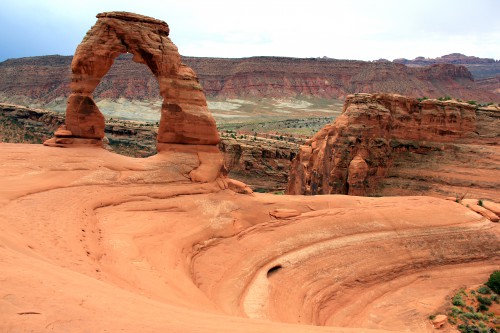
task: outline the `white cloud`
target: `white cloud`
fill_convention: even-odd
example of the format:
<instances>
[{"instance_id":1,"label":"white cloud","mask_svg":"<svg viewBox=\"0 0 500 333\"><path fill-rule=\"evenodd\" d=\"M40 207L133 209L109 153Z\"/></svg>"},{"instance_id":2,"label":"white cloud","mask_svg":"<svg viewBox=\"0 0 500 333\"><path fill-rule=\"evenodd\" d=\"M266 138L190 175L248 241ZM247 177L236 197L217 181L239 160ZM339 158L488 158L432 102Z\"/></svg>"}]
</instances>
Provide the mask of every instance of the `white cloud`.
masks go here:
<instances>
[{"instance_id":1,"label":"white cloud","mask_svg":"<svg viewBox=\"0 0 500 333\"><path fill-rule=\"evenodd\" d=\"M334 58L344 58L370 60L381 58L392 59L402 57L410 58L419 55L432 57L458 51L470 55L500 58L500 21L496 16L500 8L500 2L496 0L378 0L339 1L315 0L304 1L292 0L256 0L252 1L218 0L153 1L99 0L76 1L60 0L3 0L0 15L0 36L3 47L0 54L0 60L23 51L25 56L41 55L51 53L71 54L95 20L97 12L117 10L132 11L167 21L171 28L171 37L183 55L198 56L240 57L258 55L268 55L302 57L328 56Z\"/></svg>"}]
</instances>

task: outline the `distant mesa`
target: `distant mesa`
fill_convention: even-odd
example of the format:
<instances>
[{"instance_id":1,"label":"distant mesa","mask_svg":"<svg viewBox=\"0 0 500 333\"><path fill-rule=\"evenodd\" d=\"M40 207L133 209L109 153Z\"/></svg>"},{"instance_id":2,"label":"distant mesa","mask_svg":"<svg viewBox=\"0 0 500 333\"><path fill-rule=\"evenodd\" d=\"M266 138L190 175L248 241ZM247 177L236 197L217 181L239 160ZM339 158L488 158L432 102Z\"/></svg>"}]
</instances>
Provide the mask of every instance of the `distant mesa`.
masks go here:
<instances>
[{"instance_id":1,"label":"distant mesa","mask_svg":"<svg viewBox=\"0 0 500 333\"><path fill-rule=\"evenodd\" d=\"M242 99L281 98L344 99L347 95L360 92L367 93L395 93L406 96L435 98L446 96L468 100L475 100L482 103L500 102L500 83L500 63L486 64L448 64L406 65L381 60L373 62L316 58L305 59L281 57L254 57L237 59L181 57L181 61L194 70L207 97L215 99L234 98ZM65 111L66 101L71 92L70 85L72 74L70 70L71 57L52 56L12 59L0 63L0 102L22 105L29 105L56 111ZM121 99L160 102L160 89L157 78L153 76L147 66L131 61L133 54L121 54L115 60L107 75L102 78L92 95L98 105L108 104Z\"/></svg>"},{"instance_id":2,"label":"distant mesa","mask_svg":"<svg viewBox=\"0 0 500 333\"><path fill-rule=\"evenodd\" d=\"M92 144L101 146L104 135L105 119L91 96L120 53L132 53L134 62L145 64L151 71L158 81L160 94L163 99L158 135L158 151L166 144L215 145L220 141L214 119L208 110L205 95L193 70L182 63L177 48L169 38L169 28L167 23L150 17L124 12L109 12L97 14L98 20L88 32L76 51L71 64L71 93L68 98L66 112L66 126L55 133L55 138L48 140L45 145Z\"/></svg>"},{"instance_id":3,"label":"distant mesa","mask_svg":"<svg viewBox=\"0 0 500 333\"><path fill-rule=\"evenodd\" d=\"M412 60L410 60L403 58L394 59L393 62L397 63L406 64L429 65L442 63L440 64L458 64L462 65L469 64L473 64L477 65L482 64L496 64L500 63L500 60L496 60L491 58L482 58L474 56L469 56L459 53L453 53L435 58L426 58L422 56L418 56Z\"/></svg>"},{"instance_id":4,"label":"distant mesa","mask_svg":"<svg viewBox=\"0 0 500 333\"><path fill-rule=\"evenodd\" d=\"M499 88L498 84L494 87L489 86L482 84L482 80L500 77L500 60L496 60L491 58L482 58L474 56L469 56L459 53L450 54L435 58L427 58L420 56L412 60L401 58L392 60L394 64L403 64L410 67L423 67L435 65L451 64L458 66L465 66L473 75L480 88L498 93L499 92L495 90Z\"/></svg>"}]
</instances>

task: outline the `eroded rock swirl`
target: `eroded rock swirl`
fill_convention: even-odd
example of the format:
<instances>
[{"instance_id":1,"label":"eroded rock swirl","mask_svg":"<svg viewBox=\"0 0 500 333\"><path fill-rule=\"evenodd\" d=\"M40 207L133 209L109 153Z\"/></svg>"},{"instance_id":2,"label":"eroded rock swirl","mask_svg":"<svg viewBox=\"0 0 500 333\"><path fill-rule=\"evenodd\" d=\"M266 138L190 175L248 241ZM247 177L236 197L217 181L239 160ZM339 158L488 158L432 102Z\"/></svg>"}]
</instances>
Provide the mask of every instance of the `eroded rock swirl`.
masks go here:
<instances>
[{"instance_id":1,"label":"eroded rock swirl","mask_svg":"<svg viewBox=\"0 0 500 333\"><path fill-rule=\"evenodd\" d=\"M459 286L481 283L500 263L500 225L455 202L429 197L402 197L374 198L332 195L316 196L280 196L269 194L240 194L221 184L221 179L204 183L185 181L200 162L194 155L174 151L143 159L135 159L92 148L56 149L39 145L3 144L0 148L0 186L0 257L2 261L0 297L0 326L3 331L41 331L68 332L108 331L149 332L162 331L199 332L341 332L398 331L429 332L431 328L428 316L438 310L450 293ZM499 206L485 201L482 205L498 210ZM40 313L29 317L18 313Z\"/></svg>"}]
</instances>

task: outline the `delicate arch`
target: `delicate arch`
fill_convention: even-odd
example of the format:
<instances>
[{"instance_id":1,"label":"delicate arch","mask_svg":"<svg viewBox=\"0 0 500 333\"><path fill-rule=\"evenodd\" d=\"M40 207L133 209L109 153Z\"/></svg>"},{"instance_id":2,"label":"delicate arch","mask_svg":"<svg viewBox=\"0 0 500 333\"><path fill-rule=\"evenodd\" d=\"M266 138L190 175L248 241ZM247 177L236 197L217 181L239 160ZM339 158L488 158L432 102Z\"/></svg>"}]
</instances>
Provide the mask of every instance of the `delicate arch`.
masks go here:
<instances>
[{"instance_id":1,"label":"delicate arch","mask_svg":"<svg viewBox=\"0 0 500 333\"><path fill-rule=\"evenodd\" d=\"M159 143L193 144L200 145L215 145L220 141L214 119L208 110L205 95L193 70L182 63L176 46L170 41L168 23L149 17L125 12L109 12L96 15L98 20L88 32L76 50L71 66L72 71L71 94L68 99L66 113L66 128L75 138L94 139L101 140L104 136L104 118L92 97L92 93L106 73L108 72L117 56L123 53L133 53L133 61L147 65L159 82L160 94L163 99L159 129L157 139Z\"/></svg>"}]
</instances>

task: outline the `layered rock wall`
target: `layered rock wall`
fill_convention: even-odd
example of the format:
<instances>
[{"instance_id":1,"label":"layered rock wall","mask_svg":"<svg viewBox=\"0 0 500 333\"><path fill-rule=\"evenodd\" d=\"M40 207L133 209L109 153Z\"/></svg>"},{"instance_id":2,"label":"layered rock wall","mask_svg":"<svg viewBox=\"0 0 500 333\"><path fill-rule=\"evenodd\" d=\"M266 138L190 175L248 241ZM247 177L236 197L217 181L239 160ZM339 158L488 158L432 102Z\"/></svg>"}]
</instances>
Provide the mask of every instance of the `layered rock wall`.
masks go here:
<instances>
[{"instance_id":1,"label":"layered rock wall","mask_svg":"<svg viewBox=\"0 0 500 333\"><path fill-rule=\"evenodd\" d=\"M436 98L449 95L457 98L489 101L498 101L498 96L476 86L472 75L466 67L447 64L439 64L421 68L412 68L400 64L312 58L304 59L281 57L257 57L237 59L203 58L191 58L185 57L185 61L197 72L208 96L219 97L287 97L344 98L351 93L372 93L376 92L395 93L417 97L427 96Z\"/></svg>"},{"instance_id":2,"label":"layered rock wall","mask_svg":"<svg viewBox=\"0 0 500 333\"><path fill-rule=\"evenodd\" d=\"M461 139L472 139L478 136L476 132L476 107L469 104L450 101L425 100L420 102L415 99L397 95L379 94L358 94L347 96L342 115L331 124L326 126L303 146L292 164L287 190L288 194L339 194L362 195L373 194L377 189L377 183L387 175L396 157L400 154L406 152L422 153L431 150L441 150L441 145Z\"/></svg>"},{"instance_id":3,"label":"layered rock wall","mask_svg":"<svg viewBox=\"0 0 500 333\"><path fill-rule=\"evenodd\" d=\"M41 143L50 138L56 129L64 123L64 116L50 111L38 109L33 109L11 104L0 104L0 142L12 142Z\"/></svg>"},{"instance_id":4,"label":"layered rock wall","mask_svg":"<svg viewBox=\"0 0 500 333\"><path fill-rule=\"evenodd\" d=\"M298 148L297 144L283 141L269 140L261 138L251 139L241 139L223 138L219 145L219 149L224 153L225 161L225 166L229 171L229 176L236 179L243 181L250 186L256 191L264 192L277 191L284 191L288 182L288 172L290 168L291 161L297 153Z\"/></svg>"},{"instance_id":5,"label":"layered rock wall","mask_svg":"<svg viewBox=\"0 0 500 333\"><path fill-rule=\"evenodd\" d=\"M193 69L197 74L201 85L210 98L249 98L276 97L343 98L349 94L360 92L369 93L380 92L395 93L417 97L433 97L450 96L467 100L477 100L483 102L499 102L498 94L493 93L500 88L498 83L493 82L488 86L477 85L472 79L471 73L464 67L444 64L421 68L412 68L404 65L385 62L370 62L329 59L307 59L272 57L259 57L234 59L182 57L181 60ZM71 57L48 56L32 58L12 59L0 63L0 101L24 105L55 108L70 94L71 71L69 69ZM109 72L102 79L93 94L95 100L107 99L156 100L160 98L158 82L147 67L131 61L132 54L121 54L115 61Z\"/></svg>"}]
</instances>

